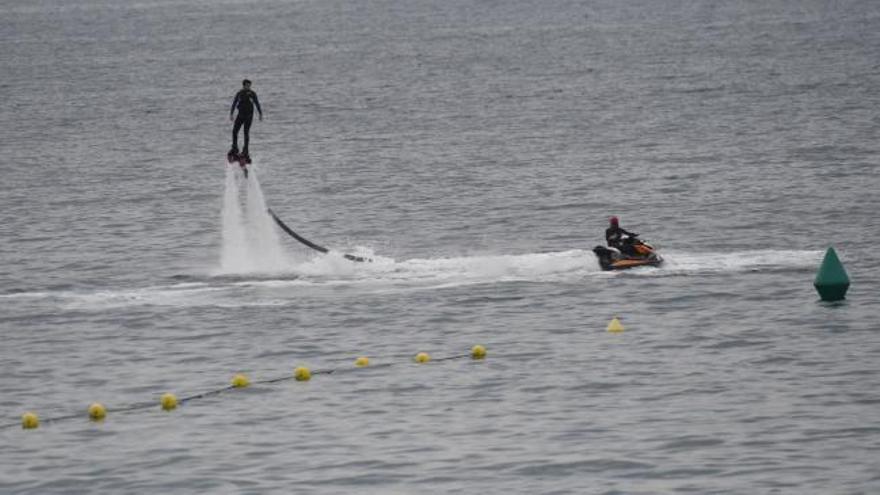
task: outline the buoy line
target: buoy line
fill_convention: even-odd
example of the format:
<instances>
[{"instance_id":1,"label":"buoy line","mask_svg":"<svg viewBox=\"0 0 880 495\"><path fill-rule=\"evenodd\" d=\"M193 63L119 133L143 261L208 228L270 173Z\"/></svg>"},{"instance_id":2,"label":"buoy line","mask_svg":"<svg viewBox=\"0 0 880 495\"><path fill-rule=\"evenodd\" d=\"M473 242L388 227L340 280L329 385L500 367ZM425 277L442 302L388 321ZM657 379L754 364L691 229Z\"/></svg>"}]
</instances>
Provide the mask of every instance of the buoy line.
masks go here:
<instances>
[{"instance_id":1,"label":"buoy line","mask_svg":"<svg viewBox=\"0 0 880 495\"><path fill-rule=\"evenodd\" d=\"M109 409L103 404L98 402L91 403L87 409L87 417L92 421L104 421L110 413L121 413L155 408L157 404L162 410L169 412L186 403L197 400L218 395L253 385L274 384L285 381L309 381L313 376L333 374L356 371L366 367L375 368L389 368L403 364L399 362L389 362L372 365L366 356L360 356L354 362L354 367L321 369L313 371L304 366L297 366L292 373L279 377L258 380L251 382L247 376L241 373L235 374L232 378L230 384L224 387L190 395L180 398L169 392L162 394L158 403L154 401L136 403ZM42 419L33 411L23 413L20 423L0 424L0 429L19 427L26 429L37 429L41 423L54 423L81 418L83 414L71 414ZM469 353L433 358L427 352L420 352L411 359L418 364L456 360L466 358L481 360L486 357L486 348L481 345L475 345Z\"/></svg>"}]
</instances>

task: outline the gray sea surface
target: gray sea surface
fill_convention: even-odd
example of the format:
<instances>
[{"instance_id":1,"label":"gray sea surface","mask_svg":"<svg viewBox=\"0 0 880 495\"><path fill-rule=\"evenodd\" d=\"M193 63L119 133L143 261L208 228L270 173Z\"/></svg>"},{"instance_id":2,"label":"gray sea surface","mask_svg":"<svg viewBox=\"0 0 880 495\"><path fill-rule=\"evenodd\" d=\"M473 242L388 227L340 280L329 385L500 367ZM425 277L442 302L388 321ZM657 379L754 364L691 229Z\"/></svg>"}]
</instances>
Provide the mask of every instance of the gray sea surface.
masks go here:
<instances>
[{"instance_id":1,"label":"gray sea surface","mask_svg":"<svg viewBox=\"0 0 880 495\"><path fill-rule=\"evenodd\" d=\"M0 123L0 493L215 493L870 494L880 492L880 221L880 3L875 1L485 0L217 0L0 0ZM661 267L602 273L593 252L611 215L656 245L667 261ZM244 77L252 79L266 116L252 127L250 179L228 164L230 100ZM853 281L844 303L822 303L812 281L828 246L835 247ZM327 256L308 249L270 224L266 206L302 235L332 250ZM158 397L168 391L185 400L175 411L161 411ZM91 423L85 411L95 401L107 406L107 419ZM23 430L20 417L28 410L40 415L40 428ZM252 379L248 389L227 388L236 372ZM288 380L298 365L312 369L311 381ZM489 350L484 361L468 357L476 343ZM619 317L625 332L606 332L611 318ZM356 264L340 256L350 252L374 260ZM430 363L413 363L416 352L429 352ZM355 368L357 356L369 356L371 367Z\"/></svg>"}]
</instances>

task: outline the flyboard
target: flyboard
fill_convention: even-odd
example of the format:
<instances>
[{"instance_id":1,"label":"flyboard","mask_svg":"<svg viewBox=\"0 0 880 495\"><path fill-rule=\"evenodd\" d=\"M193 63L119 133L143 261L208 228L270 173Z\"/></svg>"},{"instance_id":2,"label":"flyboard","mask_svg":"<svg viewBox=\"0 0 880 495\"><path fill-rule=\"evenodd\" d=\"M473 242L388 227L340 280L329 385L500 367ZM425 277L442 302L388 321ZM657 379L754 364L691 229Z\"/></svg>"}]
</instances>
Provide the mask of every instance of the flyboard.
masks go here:
<instances>
[{"instance_id":1,"label":"flyboard","mask_svg":"<svg viewBox=\"0 0 880 495\"><path fill-rule=\"evenodd\" d=\"M232 149L227 153L227 160L229 164L238 163L242 170L246 179L248 176L248 172L247 165L251 164L252 162L248 154L238 152L238 150Z\"/></svg>"},{"instance_id":2,"label":"flyboard","mask_svg":"<svg viewBox=\"0 0 880 495\"><path fill-rule=\"evenodd\" d=\"M286 233L301 243L310 248L325 254L330 251L326 248L316 244L301 236L294 231L289 227L270 209L267 209L268 213L279 227ZM349 254L343 254L343 257L354 262L372 262L372 259L362 257Z\"/></svg>"}]
</instances>

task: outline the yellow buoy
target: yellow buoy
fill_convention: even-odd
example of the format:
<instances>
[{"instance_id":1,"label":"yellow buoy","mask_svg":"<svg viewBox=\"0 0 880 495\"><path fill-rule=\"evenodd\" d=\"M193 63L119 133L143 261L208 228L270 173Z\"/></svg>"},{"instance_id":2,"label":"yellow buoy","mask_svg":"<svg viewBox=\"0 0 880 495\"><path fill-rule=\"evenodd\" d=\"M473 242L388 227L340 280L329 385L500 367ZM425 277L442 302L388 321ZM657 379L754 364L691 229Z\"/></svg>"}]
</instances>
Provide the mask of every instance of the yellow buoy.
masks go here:
<instances>
[{"instance_id":1,"label":"yellow buoy","mask_svg":"<svg viewBox=\"0 0 880 495\"><path fill-rule=\"evenodd\" d=\"M174 394L170 393L166 393L161 396L160 401L161 406L163 410L170 411L174 409L178 406L178 399Z\"/></svg>"},{"instance_id":2,"label":"yellow buoy","mask_svg":"<svg viewBox=\"0 0 880 495\"><path fill-rule=\"evenodd\" d=\"M487 352L484 346L480 345L475 345L471 350L471 355L473 359L477 360L485 358Z\"/></svg>"},{"instance_id":3,"label":"yellow buoy","mask_svg":"<svg viewBox=\"0 0 880 495\"><path fill-rule=\"evenodd\" d=\"M88 411L89 418L94 421L100 421L105 419L107 413L105 406L99 403L94 403L89 406Z\"/></svg>"},{"instance_id":4,"label":"yellow buoy","mask_svg":"<svg viewBox=\"0 0 880 495\"><path fill-rule=\"evenodd\" d=\"M22 415L22 429L36 429L39 425L39 418L35 413L31 412L27 412Z\"/></svg>"},{"instance_id":5,"label":"yellow buoy","mask_svg":"<svg viewBox=\"0 0 880 495\"><path fill-rule=\"evenodd\" d=\"M610 322L607 327L608 332L616 333L623 332L624 328L623 326L617 317L614 317Z\"/></svg>"},{"instance_id":6,"label":"yellow buoy","mask_svg":"<svg viewBox=\"0 0 880 495\"><path fill-rule=\"evenodd\" d=\"M237 374L232 377L231 385L236 388L243 388L249 386L249 381L247 377L243 374Z\"/></svg>"},{"instance_id":7,"label":"yellow buoy","mask_svg":"<svg viewBox=\"0 0 880 495\"><path fill-rule=\"evenodd\" d=\"M368 357L364 356L361 356L356 359L354 364L358 367L365 367L369 365L369 361Z\"/></svg>"},{"instance_id":8,"label":"yellow buoy","mask_svg":"<svg viewBox=\"0 0 880 495\"><path fill-rule=\"evenodd\" d=\"M429 354L425 352L420 352L414 358L415 362L420 363L427 363L431 359Z\"/></svg>"},{"instance_id":9,"label":"yellow buoy","mask_svg":"<svg viewBox=\"0 0 880 495\"><path fill-rule=\"evenodd\" d=\"M294 371L294 376L297 381L306 381L310 380L311 376L310 370L306 367L297 367Z\"/></svg>"}]
</instances>

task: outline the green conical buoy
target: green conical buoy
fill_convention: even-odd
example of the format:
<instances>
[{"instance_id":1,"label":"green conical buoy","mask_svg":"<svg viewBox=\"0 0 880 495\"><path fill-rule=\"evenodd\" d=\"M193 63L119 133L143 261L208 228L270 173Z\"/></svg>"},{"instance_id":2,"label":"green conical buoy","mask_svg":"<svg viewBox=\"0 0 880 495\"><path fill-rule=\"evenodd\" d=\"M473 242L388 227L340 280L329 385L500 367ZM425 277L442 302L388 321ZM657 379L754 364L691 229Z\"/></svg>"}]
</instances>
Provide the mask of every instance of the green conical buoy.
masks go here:
<instances>
[{"instance_id":1,"label":"green conical buoy","mask_svg":"<svg viewBox=\"0 0 880 495\"><path fill-rule=\"evenodd\" d=\"M833 247L829 247L820 266L819 270L814 281L814 285L820 296L823 301L834 301L843 300L850 284L849 278L843 265L839 259Z\"/></svg>"}]
</instances>

